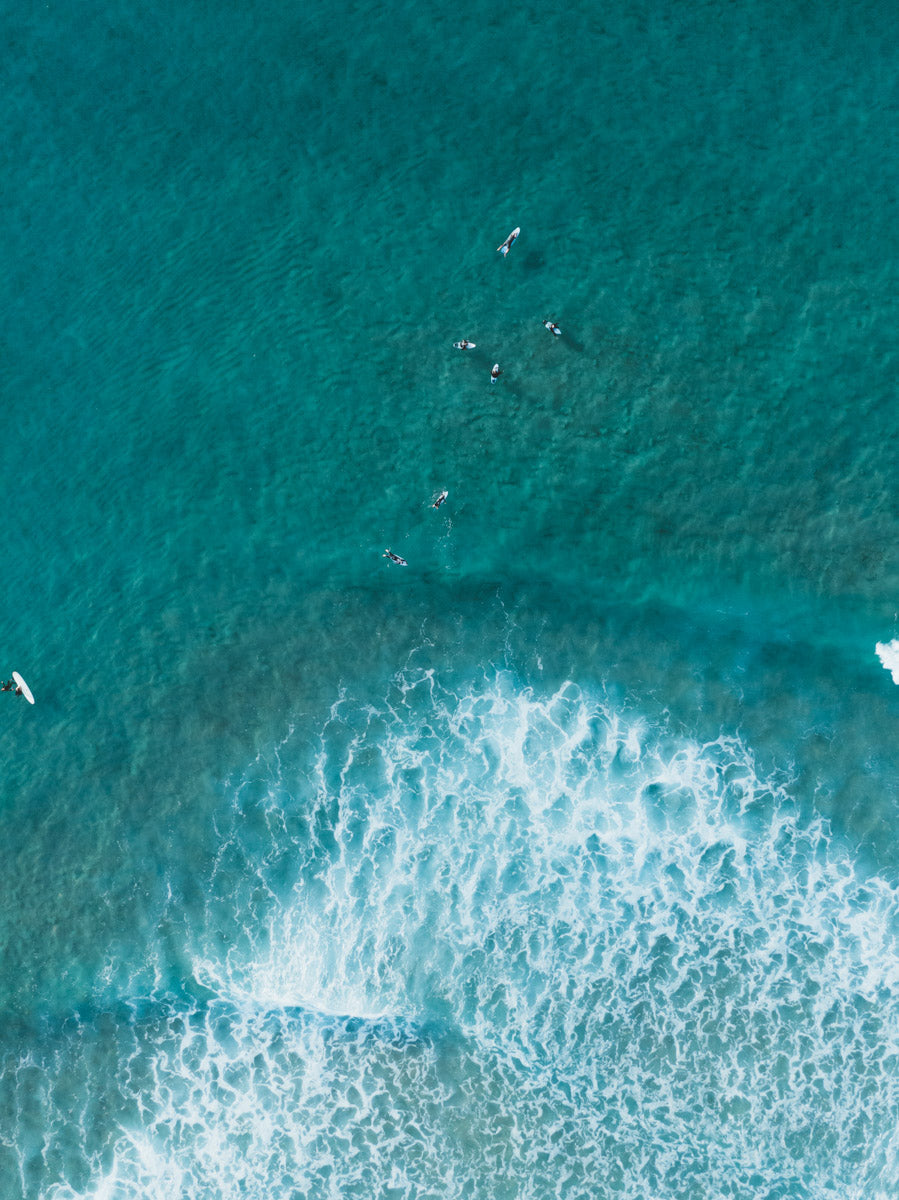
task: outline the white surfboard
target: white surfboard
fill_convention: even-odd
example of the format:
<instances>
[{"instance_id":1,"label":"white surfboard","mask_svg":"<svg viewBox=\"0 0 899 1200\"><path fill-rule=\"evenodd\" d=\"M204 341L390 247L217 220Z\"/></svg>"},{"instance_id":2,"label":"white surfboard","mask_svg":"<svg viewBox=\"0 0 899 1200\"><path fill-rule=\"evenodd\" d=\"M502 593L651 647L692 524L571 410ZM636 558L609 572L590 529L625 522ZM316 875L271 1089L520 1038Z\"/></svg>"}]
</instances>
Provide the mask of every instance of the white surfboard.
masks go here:
<instances>
[{"instance_id":1,"label":"white surfboard","mask_svg":"<svg viewBox=\"0 0 899 1200\"><path fill-rule=\"evenodd\" d=\"M458 342L453 343L454 348L465 350L472 350L476 348L476 344L467 340L463 340Z\"/></svg>"},{"instance_id":2,"label":"white surfboard","mask_svg":"<svg viewBox=\"0 0 899 1200\"><path fill-rule=\"evenodd\" d=\"M511 247L520 235L520 227L516 227L500 246L497 247L497 251L501 253L505 257L508 253Z\"/></svg>"},{"instance_id":3,"label":"white surfboard","mask_svg":"<svg viewBox=\"0 0 899 1200\"><path fill-rule=\"evenodd\" d=\"M33 705L35 701L30 689L22 677L18 672L13 671L11 676L21 690L22 694L29 703Z\"/></svg>"}]
</instances>

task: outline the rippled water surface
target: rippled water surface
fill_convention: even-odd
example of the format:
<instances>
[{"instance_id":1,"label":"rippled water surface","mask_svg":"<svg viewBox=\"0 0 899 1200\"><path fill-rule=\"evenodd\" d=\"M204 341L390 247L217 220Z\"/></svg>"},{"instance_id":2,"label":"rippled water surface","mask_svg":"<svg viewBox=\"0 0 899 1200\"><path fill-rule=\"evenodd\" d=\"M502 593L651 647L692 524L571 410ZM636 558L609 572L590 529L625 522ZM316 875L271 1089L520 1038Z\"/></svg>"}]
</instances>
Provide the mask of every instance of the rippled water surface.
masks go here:
<instances>
[{"instance_id":1,"label":"rippled water surface","mask_svg":"<svg viewBox=\"0 0 899 1200\"><path fill-rule=\"evenodd\" d=\"M4 238L4 671L21 670L37 704L0 693L4 783L0 804L0 1194L25 1200L335 1199L886 1200L898 1194L897 690L874 650L899 635L899 512L895 499L896 17L876 5L579 3L567 10L247 4L216 11L196 3L90 1L10 16L2 151ZM516 225L522 234L506 259L494 250Z\"/></svg>"}]
</instances>

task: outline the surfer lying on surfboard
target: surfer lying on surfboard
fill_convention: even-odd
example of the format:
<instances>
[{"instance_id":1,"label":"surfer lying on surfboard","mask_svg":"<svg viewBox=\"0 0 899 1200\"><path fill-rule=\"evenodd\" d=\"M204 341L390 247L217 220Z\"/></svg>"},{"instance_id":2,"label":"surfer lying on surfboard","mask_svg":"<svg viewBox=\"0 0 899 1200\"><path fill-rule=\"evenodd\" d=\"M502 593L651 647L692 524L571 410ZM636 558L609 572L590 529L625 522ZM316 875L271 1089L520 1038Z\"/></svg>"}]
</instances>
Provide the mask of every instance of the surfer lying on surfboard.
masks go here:
<instances>
[{"instance_id":1,"label":"surfer lying on surfboard","mask_svg":"<svg viewBox=\"0 0 899 1200\"><path fill-rule=\"evenodd\" d=\"M448 496L448 491L444 490L434 499L432 506L437 509L445 502Z\"/></svg>"},{"instance_id":2,"label":"surfer lying on surfboard","mask_svg":"<svg viewBox=\"0 0 899 1200\"><path fill-rule=\"evenodd\" d=\"M453 344L454 348L465 350L472 350L476 348L476 344L466 339L463 339Z\"/></svg>"},{"instance_id":3,"label":"surfer lying on surfboard","mask_svg":"<svg viewBox=\"0 0 899 1200\"><path fill-rule=\"evenodd\" d=\"M500 375L503 373L500 368L498 363L495 363L491 369L491 382L495 383Z\"/></svg>"},{"instance_id":4,"label":"surfer lying on surfboard","mask_svg":"<svg viewBox=\"0 0 899 1200\"><path fill-rule=\"evenodd\" d=\"M27 684L19 673L14 671L10 680L3 683L0 687L0 691L6 692L15 688L14 695L19 696L24 696L30 704L34 705L34 698Z\"/></svg>"},{"instance_id":5,"label":"surfer lying on surfboard","mask_svg":"<svg viewBox=\"0 0 899 1200\"><path fill-rule=\"evenodd\" d=\"M504 257L507 255L511 247L520 235L520 227L516 227L505 240L501 245L497 247L497 251Z\"/></svg>"},{"instance_id":6,"label":"surfer lying on surfboard","mask_svg":"<svg viewBox=\"0 0 899 1200\"><path fill-rule=\"evenodd\" d=\"M542 323L546 328L556 336L561 336L562 332L558 325L557 325L553 319L544 319Z\"/></svg>"},{"instance_id":7,"label":"surfer lying on surfboard","mask_svg":"<svg viewBox=\"0 0 899 1200\"><path fill-rule=\"evenodd\" d=\"M387 548L382 556L401 566L407 566L408 564L405 559L397 555Z\"/></svg>"}]
</instances>

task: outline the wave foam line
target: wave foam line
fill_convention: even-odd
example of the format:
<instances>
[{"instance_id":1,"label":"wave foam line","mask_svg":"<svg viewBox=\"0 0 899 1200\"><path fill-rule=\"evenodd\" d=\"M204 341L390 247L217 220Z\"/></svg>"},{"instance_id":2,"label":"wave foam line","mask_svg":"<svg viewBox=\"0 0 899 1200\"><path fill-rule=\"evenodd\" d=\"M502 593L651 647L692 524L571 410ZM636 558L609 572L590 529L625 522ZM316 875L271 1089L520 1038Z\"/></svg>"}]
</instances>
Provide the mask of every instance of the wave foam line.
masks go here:
<instances>
[{"instance_id":1,"label":"wave foam line","mask_svg":"<svg viewBox=\"0 0 899 1200\"><path fill-rule=\"evenodd\" d=\"M859 881L851 857L822 820L801 821L786 784L759 776L749 751L734 737L703 744L674 736L569 684L543 697L501 675L455 689L428 673L399 675L380 706L337 700L310 755L290 739L239 779L220 818L221 845L194 954L196 976L219 998L206 1010L166 1012L116 1031L124 1043L110 1054L110 1109L132 1113L123 1130L84 1122L103 1149L81 1163L94 1193L57 1187L52 1200L139 1187L150 1198L177 1187L188 1196L263 1197L291 1185L299 1194L453 1196L573 1197L594 1194L679 1200L710 1195L860 1200L899 1192L895 1130L899 1107L899 970L896 890L880 878ZM79 1032L63 1055L86 1091L97 1029ZM55 1137L66 1127L62 1110L47 1089L40 1108Z\"/></svg>"}]
</instances>

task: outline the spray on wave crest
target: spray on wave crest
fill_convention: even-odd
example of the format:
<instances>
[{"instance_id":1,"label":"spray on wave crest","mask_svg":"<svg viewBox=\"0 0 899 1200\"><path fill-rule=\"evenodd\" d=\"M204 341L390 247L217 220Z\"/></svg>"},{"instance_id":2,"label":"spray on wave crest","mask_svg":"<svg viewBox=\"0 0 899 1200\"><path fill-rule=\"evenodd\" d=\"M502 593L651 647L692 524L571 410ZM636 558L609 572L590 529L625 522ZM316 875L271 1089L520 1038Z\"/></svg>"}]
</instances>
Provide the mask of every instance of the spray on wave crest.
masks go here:
<instances>
[{"instance_id":1,"label":"spray on wave crest","mask_svg":"<svg viewBox=\"0 0 899 1200\"><path fill-rule=\"evenodd\" d=\"M337 700L312 752L291 735L230 787L219 818L220 849L190 953L208 1000L192 1004L155 998L127 1006L127 1018L64 1032L41 1067L75 1081L75 1119L50 1083L35 1083L51 1152L44 1155L49 1197L363 1197L618 1197L858 1200L897 1194L897 894L881 880L862 882L822 821L800 822L786 785L759 777L748 749L731 737L704 744L676 738L570 684L542 697L501 674L456 689L425 673L398 676L380 706ZM95 1073L101 1042L109 1069Z\"/></svg>"}]
</instances>

